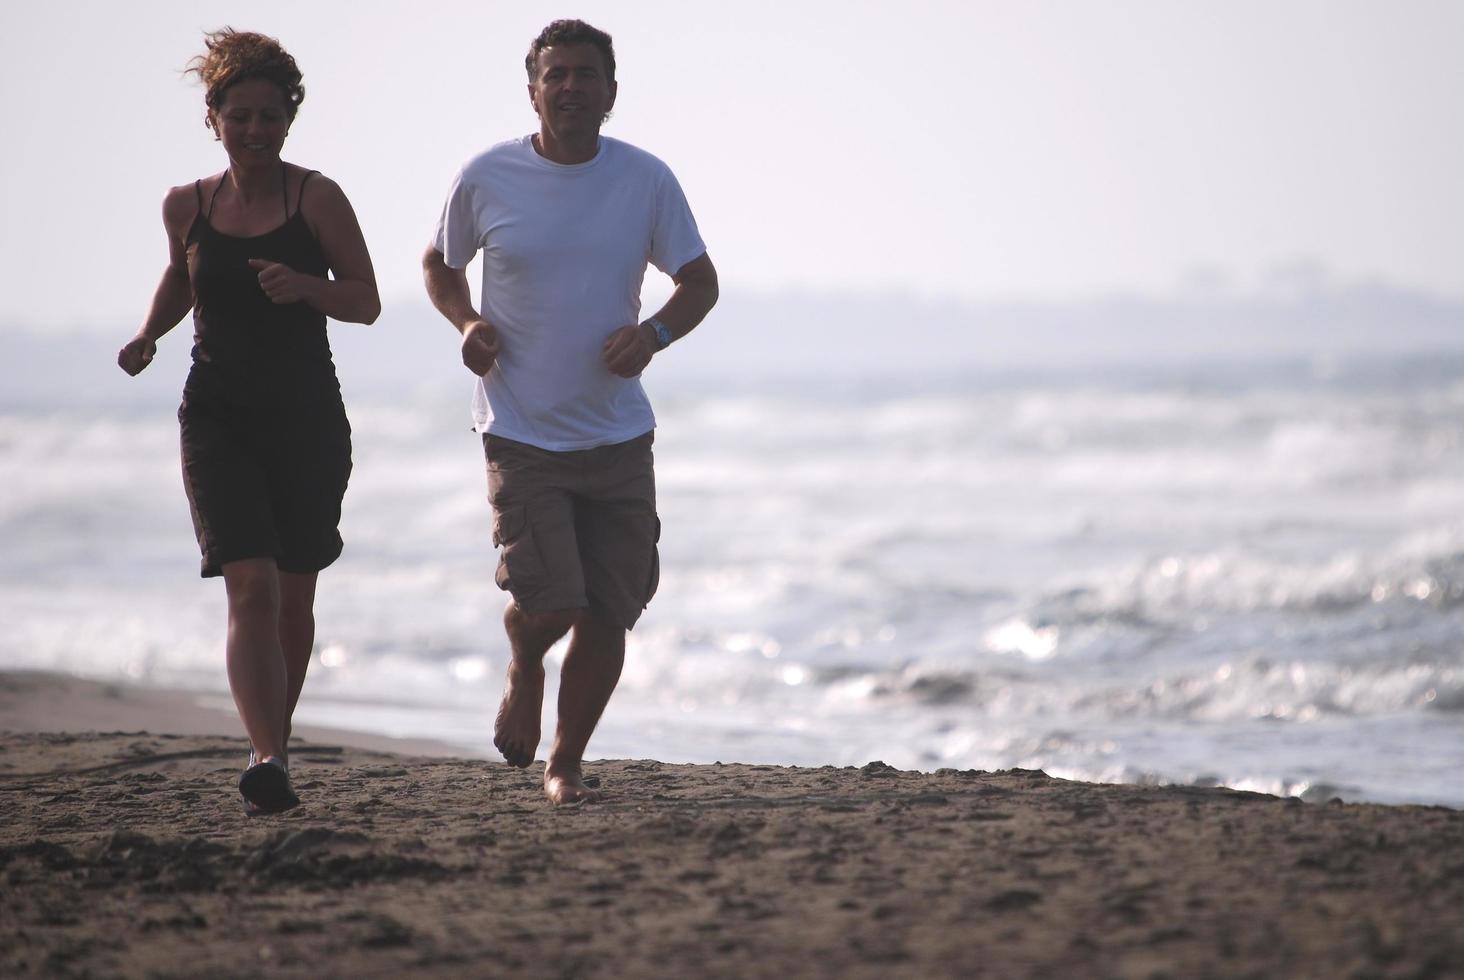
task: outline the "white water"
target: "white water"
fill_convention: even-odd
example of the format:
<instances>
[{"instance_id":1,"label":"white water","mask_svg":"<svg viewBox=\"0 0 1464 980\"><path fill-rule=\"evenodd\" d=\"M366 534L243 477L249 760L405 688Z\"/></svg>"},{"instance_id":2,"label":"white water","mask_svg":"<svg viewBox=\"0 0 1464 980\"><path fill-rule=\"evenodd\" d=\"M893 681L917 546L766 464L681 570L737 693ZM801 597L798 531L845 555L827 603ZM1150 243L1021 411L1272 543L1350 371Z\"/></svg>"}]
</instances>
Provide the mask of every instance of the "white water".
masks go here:
<instances>
[{"instance_id":1,"label":"white water","mask_svg":"<svg viewBox=\"0 0 1464 980\"><path fill-rule=\"evenodd\" d=\"M663 527L661 592L632 636L625 675L590 751L598 756L846 765L877 759L908 769L1028 767L1084 779L1210 782L1271 792L1464 806L1464 361L1432 360L1313 370L1302 366L1097 376L1002 376L916 383L657 389L657 456ZM486 756L505 658L480 450L465 421L465 396L351 398L357 460L343 525L348 551L321 579L318 652L299 717L307 721L447 740ZM0 509L0 664L223 693L221 585L202 580L177 470L176 426L167 409L109 419L32 403L0 414L0 454L6 489Z\"/></svg>"}]
</instances>

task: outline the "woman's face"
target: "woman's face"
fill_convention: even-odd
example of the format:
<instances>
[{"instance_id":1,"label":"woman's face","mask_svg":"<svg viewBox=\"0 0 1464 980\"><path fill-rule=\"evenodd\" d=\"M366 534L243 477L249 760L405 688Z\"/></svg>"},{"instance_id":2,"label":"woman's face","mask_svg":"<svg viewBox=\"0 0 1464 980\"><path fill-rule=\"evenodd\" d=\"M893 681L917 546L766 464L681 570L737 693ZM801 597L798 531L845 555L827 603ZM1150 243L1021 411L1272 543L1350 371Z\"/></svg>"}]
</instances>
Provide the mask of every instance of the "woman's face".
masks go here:
<instances>
[{"instance_id":1,"label":"woman's face","mask_svg":"<svg viewBox=\"0 0 1464 980\"><path fill-rule=\"evenodd\" d=\"M260 164L278 161L290 123L286 98L280 86L266 79L247 79L231 85L225 92L222 104L213 116L215 129L231 160L241 165Z\"/></svg>"}]
</instances>

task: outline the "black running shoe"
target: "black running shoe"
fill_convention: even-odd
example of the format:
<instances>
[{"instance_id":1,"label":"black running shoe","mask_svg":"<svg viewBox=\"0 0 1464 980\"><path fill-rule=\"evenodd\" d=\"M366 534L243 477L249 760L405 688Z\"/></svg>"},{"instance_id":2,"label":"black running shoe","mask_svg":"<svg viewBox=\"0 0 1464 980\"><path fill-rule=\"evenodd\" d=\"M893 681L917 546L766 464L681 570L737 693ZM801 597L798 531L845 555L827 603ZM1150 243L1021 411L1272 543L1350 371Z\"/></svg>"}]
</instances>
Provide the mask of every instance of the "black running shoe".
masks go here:
<instances>
[{"instance_id":1,"label":"black running shoe","mask_svg":"<svg viewBox=\"0 0 1464 980\"><path fill-rule=\"evenodd\" d=\"M252 816L283 812L293 808L300 802L291 785L286 764L274 756L258 761L252 750L249 765L239 779L238 787L244 802L245 814Z\"/></svg>"}]
</instances>

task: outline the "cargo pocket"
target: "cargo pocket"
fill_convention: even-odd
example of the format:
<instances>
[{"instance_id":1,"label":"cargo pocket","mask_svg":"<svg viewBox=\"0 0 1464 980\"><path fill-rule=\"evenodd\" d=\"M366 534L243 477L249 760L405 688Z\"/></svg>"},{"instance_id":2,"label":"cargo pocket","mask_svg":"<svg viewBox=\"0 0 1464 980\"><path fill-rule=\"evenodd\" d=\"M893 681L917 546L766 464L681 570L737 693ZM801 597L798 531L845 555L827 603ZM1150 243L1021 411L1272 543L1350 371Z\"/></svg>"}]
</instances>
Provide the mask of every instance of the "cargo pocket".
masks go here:
<instances>
[{"instance_id":1,"label":"cargo pocket","mask_svg":"<svg viewBox=\"0 0 1464 980\"><path fill-rule=\"evenodd\" d=\"M499 588L514 595L516 599L532 594L543 583L543 564L527 518L526 507L518 506L496 511L494 519L493 542L501 551L494 580Z\"/></svg>"},{"instance_id":2,"label":"cargo pocket","mask_svg":"<svg viewBox=\"0 0 1464 980\"><path fill-rule=\"evenodd\" d=\"M661 523L658 516L654 516L654 531L649 574L642 607L648 605L658 589L659 581L659 553L658 544L661 533Z\"/></svg>"}]
</instances>

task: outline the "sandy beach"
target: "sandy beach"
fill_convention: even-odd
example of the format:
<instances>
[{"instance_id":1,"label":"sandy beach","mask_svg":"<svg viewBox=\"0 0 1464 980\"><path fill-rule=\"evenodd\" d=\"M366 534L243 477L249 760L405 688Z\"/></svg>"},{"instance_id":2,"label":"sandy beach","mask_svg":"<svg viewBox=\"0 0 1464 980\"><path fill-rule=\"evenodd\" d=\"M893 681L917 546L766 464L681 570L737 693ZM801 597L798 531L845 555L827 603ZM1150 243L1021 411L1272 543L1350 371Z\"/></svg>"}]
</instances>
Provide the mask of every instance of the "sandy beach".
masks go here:
<instances>
[{"instance_id":1,"label":"sandy beach","mask_svg":"<svg viewBox=\"0 0 1464 980\"><path fill-rule=\"evenodd\" d=\"M245 751L233 717L191 706L188 698L37 674L0 674L0 975L13 976L1221 977L1447 977L1464 975L1464 812L1436 807L1318 804L1219 789L1082 784L1023 770L902 772L877 763L846 769L605 761L587 766L608 796L602 804L554 810L540 796L537 771L441 755L443 747L311 730L292 748L292 770L304 805L281 817L246 819L232 788Z\"/></svg>"}]
</instances>

